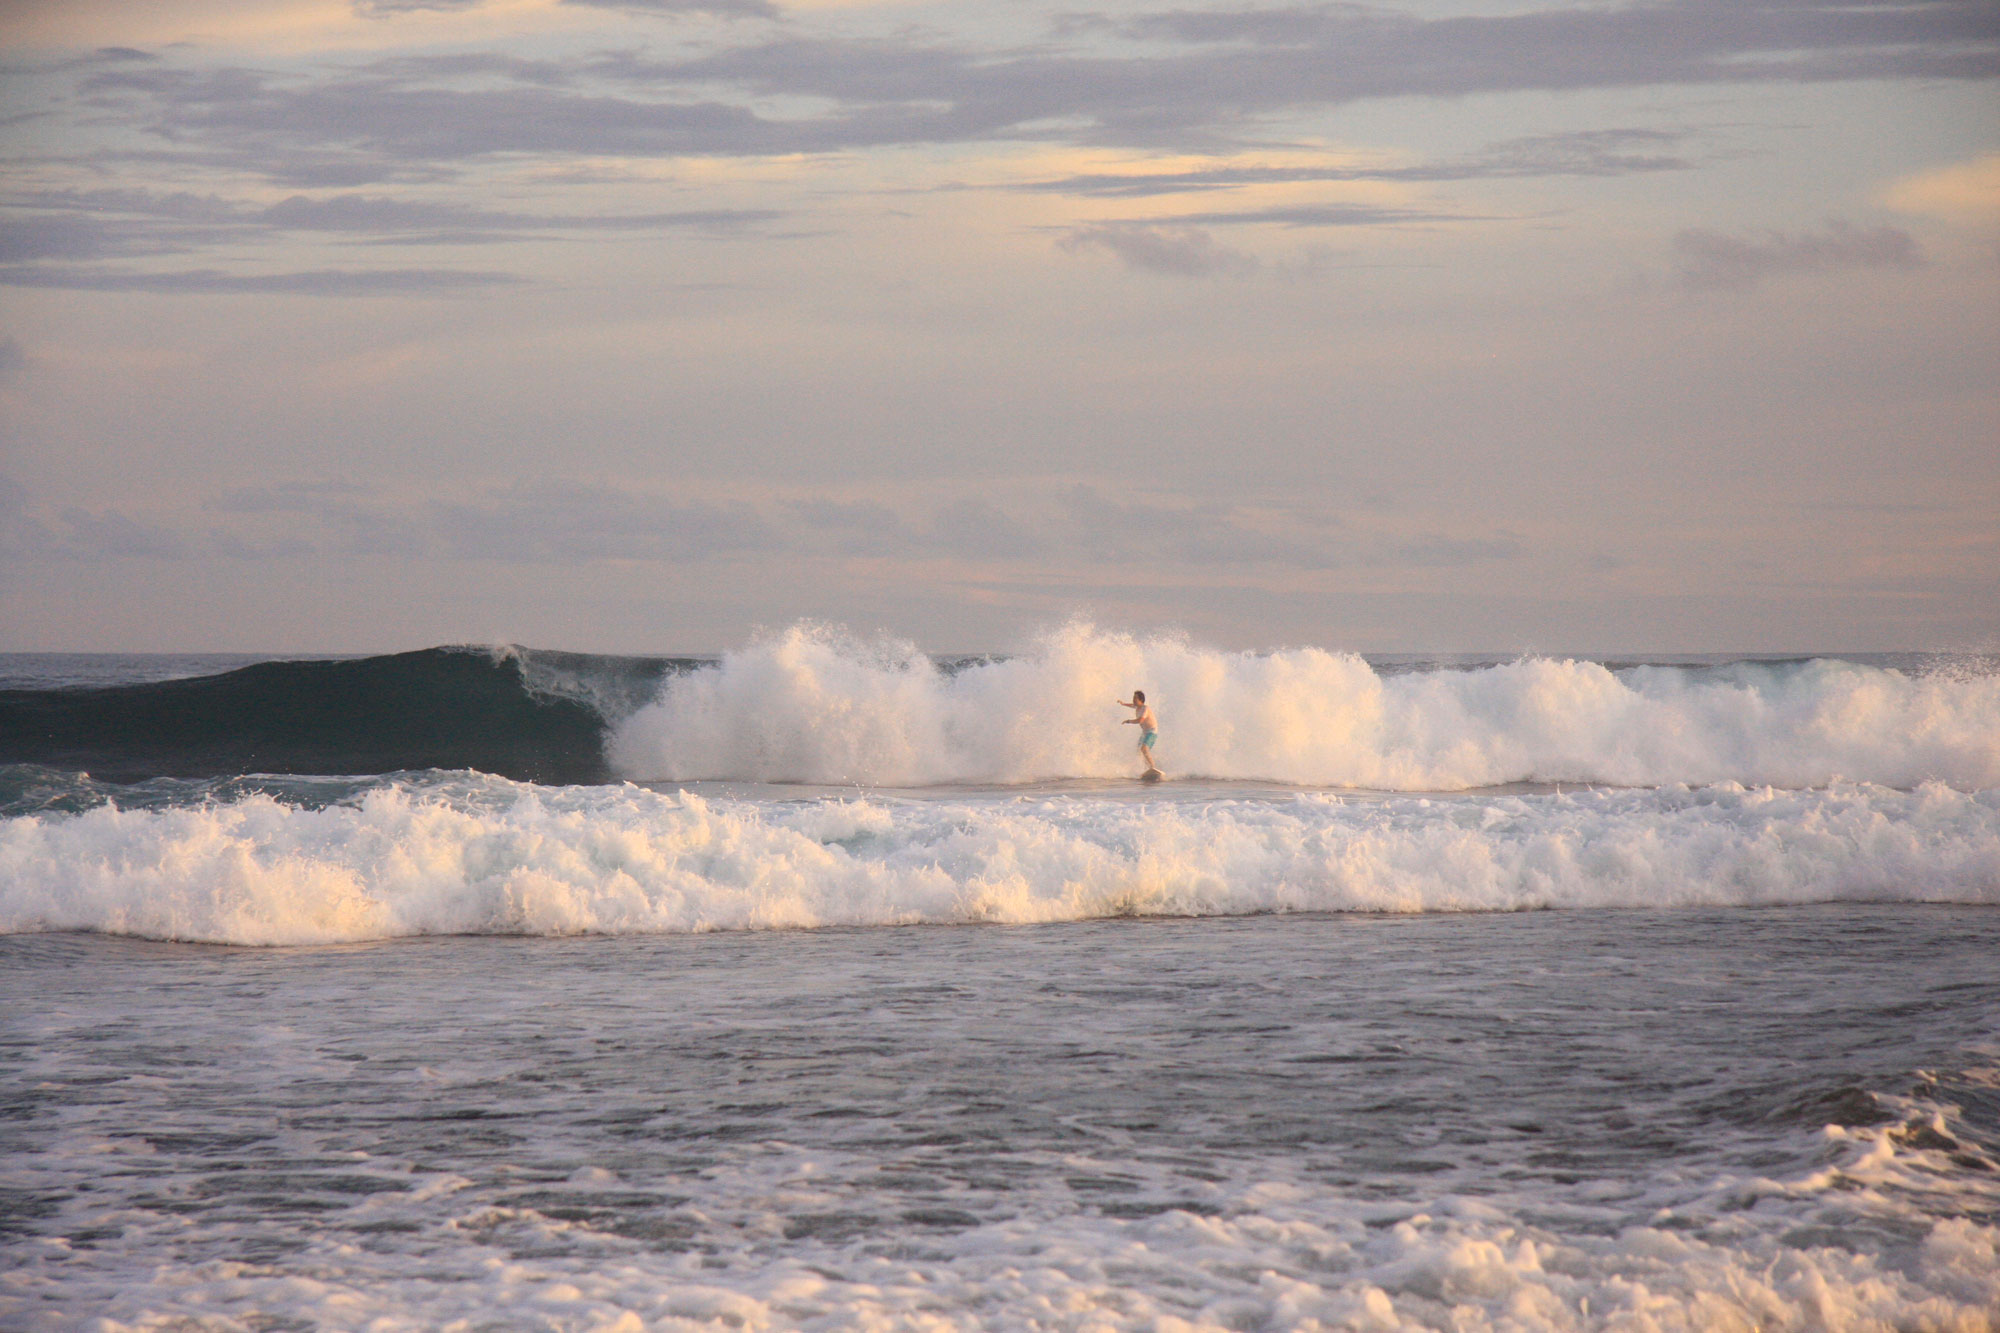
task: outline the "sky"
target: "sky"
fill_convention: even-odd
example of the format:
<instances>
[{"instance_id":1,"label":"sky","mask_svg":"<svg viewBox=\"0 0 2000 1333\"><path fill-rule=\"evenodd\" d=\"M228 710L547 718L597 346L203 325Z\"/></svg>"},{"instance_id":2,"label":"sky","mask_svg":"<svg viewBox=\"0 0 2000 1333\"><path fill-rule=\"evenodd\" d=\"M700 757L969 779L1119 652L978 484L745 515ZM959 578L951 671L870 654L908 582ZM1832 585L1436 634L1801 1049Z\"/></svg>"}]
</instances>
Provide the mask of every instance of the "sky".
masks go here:
<instances>
[{"instance_id":1,"label":"sky","mask_svg":"<svg viewBox=\"0 0 2000 1333\"><path fill-rule=\"evenodd\" d=\"M1004 650L1071 618L1236 647L1312 644L1363 651L1992 651L2000 647L2000 0L1796 0L1265 2L1045 0L0 0L0 651L383 651L469 641L620 652L713 652L804 618L906 637L934 651Z\"/></svg>"}]
</instances>

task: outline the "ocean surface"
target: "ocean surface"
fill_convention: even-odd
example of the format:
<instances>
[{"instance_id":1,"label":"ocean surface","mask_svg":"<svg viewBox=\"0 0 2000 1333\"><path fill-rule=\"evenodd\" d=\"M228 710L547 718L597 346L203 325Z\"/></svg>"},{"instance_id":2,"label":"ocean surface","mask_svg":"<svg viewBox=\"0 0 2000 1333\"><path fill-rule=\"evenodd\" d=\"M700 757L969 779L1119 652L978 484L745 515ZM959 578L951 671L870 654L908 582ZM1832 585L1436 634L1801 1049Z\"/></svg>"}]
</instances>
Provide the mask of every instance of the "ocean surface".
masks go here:
<instances>
[{"instance_id":1,"label":"ocean surface","mask_svg":"<svg viewBox=\"0 0 2000 1333\"><path fill-rule=\"evenodd\" d=\"M1965 656L1370 658L1312 648L1238 654L1069 625L1010 655L929 658L907 645L803 625L712 658L641 658L484 648L317 660L0 654L0 1327L104 1329L1929 1329L2000 1329L2000 665ZM1118 699L1142 687L1160 715L1165 783L1146 787Z\"/></svg>"}]
</instances>

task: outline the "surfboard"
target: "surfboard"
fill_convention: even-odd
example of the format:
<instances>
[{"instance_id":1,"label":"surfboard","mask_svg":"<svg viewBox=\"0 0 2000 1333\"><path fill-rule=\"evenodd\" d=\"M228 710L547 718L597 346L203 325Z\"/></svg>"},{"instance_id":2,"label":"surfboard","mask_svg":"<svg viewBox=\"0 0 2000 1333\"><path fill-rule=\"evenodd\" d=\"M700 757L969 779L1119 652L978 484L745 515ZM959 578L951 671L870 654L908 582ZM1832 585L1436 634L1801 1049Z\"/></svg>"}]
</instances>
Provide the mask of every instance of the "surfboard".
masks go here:
<instances>
[{"instance_id":1,"label":"surfboard","mask_svg":"<svg viewBox=\"0 0 2000 1333\"><path fill-rule=\"evenodd\" d=\"M1156 766L1145 771L1141 776L1140 780L1145 783L1156 783L1163 780L1164 775Z\"/></svg>"}]
</instances>

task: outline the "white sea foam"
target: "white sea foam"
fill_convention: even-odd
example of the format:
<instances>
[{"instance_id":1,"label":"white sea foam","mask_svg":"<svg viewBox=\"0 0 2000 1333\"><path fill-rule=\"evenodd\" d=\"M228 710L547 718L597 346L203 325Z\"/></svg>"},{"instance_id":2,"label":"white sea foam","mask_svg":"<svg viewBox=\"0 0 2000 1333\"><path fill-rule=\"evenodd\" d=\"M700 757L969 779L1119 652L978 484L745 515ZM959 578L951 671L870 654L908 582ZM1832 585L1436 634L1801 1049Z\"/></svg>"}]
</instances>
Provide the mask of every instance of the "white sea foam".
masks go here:
<instances>
[{"instance_id":1,"label":"white sea foam","mask_svg":"<svg viewBox=\"0 0 2000 1333\"><path fill-rule=\"evenodd\" d=\"M860 641L840 631L801 625L725 656L716 667L669 679L657 700L616 726L607 746L614 768L634 780L741 779L904 786L1130 774L1135 737L1112 702L1135 687L1146 690L1162 721L1161 764L1178 774L1413 791L1453 790L1523 781L1817 786L1842 778L1904 787L1935 779L1966 790L2000 785L2000 675L1918 675L1835 660L1712 668L1638 667L1615 671L1589 661L1532 659L1475 670L1380 675L1358 656L1311 649L1236 654L1072 625L1044 637L1023 655L943 672L909 644Z\"/></svg>"},{"instance_id":2,"label":"white sea foam","mask_svg":"<svg viewBox=\"0 0 2000 1333\"><path fill-rule=\"evenodd\" d=\"M1134 1222L1072 1211L999 1217L947 1236L928 1234L893 1258L851 1242L778 1257L731 1239L784 1234L788 1211L856 1202L826 1188L827 1154L771 1149L689 1180L709 1244L692 1254L636 1250L583 1224L526 1208L485 1205L465 1177L443 1178L420 1200L385 1190L357 1211L382 1229L368 1246L321 1233L282 1271L249 1261L158 1262L136 1275L118 1268L119 1254L69 1256L30 1246L0 1312L52 1294L104 1314L94 1329L131 1330L212 1326L220 1313L287 1317L332 1327L479 1328L502 1310L508 1327L539 1330L876 1330L1202 1333L1275 1328L1306 1333L1533 1333L1601 1329L1704 1333L1720 1330L1930 1330L1936 1333L1989 1333L2000 1325L2000 1228L1964 1218L1897 1217L1912 1238L1903 1257L1779 1238L1787 1225L1810 1224L1817 1199L1836 1189L1875 1195L1885 1177L1917 1171L1876 1131L1821 1181L1719 1180L1718 1207L1758 1208L1725 1239L1687 1234L1689 1215L1715 1220L1703 1205L1675 1209L1664 1226L1625 1226L1614 1235L1566 1234L1517 1218L1475 1194L1435 1198L1424 1212L1368 1205L1298 1180L1232 1181L1212 1192L1219 1217L1176 1211ZM630 1186L598 1168L565 1182L571 1206Z\"/></svg>"},{"instance_id":3,"label":"white sea foam","mask_svg":"<svg viewBox=\"0 0 2000 1333\"><path fill-rule=\"evenodd\" d=\"M741 801L620 788L538 788L485 778L453 788L437 780L381 786L352 804L307 810L260 796L213 806L15 818L0 825L0 931L85 930L244 944L310 943L452 933L633 933L927 922L1040 922L1122 915L1334 910L1413 911L1887 900L2000 903L2000 791L1964 793L1934 782L1909 792L1859 783L1807 791L1719 787L1345 803L1336 798L1130 802L1079 796L928 800Z\"/></svg>"}]
</instances>

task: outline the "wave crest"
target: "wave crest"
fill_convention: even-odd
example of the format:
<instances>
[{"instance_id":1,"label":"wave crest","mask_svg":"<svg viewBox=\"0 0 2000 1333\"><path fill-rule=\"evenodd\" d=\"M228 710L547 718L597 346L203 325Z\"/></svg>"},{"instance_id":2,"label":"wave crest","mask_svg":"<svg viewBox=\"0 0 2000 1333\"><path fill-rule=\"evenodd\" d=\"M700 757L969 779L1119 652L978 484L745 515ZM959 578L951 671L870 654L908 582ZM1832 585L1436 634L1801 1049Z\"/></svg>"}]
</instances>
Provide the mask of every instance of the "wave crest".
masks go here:
<instances>
[{"instance_id":1,"label":"wave crest","mask_svg":"<svg viewBox=\"0 0 2000 1333\"><path fill-rule=\"evenodd\" d=\"M1532 780L1642 785L1725 782L1805 788L1844 778L1904 787L1936 779L1967 790L2000 785L2000 676L1923 676L1836 660L1703 668L1641 666L1615 670L1587 660L1533 659L1479 669L1380 674L1357 655L1306 648L1266 653L1220 652L1170 638L1138 638L1074 624L1043 637L1024 655L943 670L908 643L862 640L835 629L801 625L724 656L717 665L666 679L655 700L611 728L606 753L613 770L635 780L732 779L902 786L1128 775L1134 770L1133 740L1112 701L1136 686L1145 689L1162 719L1161 765L1185 775L1410 791L1463 789Z\"/></svg>"},{"instance_id":2,"label":"wave crest","mask_svg":"<svg viewBox=\"0 0 2000 1333\"><path fill-rule=\"evenodd\" d=\"M622 788L547 789L458 777L456 791L401 781L317 810L257 795L226 805L22 817L0 823L0 933L73 929L236 944L307 944L427 934L643 933L931 922L1046 922L1126 915L1348 910L1401 912L1607 906L1730 905L1870 900L2000 904L2000 792L1962 793L1934 783L1909 793L1861 784L1804 792L1719 788L1363 803L1306 795L1290 801L1125 802L1077 797L983 801L737 802Z\"/></svg>"}]
</instances>

